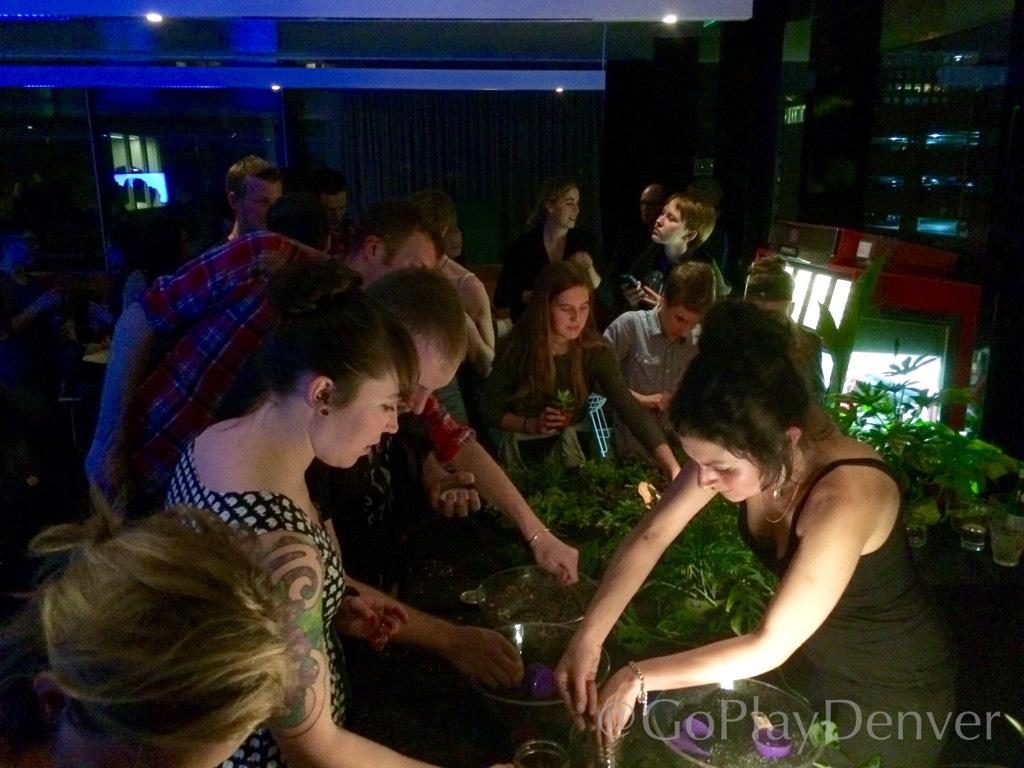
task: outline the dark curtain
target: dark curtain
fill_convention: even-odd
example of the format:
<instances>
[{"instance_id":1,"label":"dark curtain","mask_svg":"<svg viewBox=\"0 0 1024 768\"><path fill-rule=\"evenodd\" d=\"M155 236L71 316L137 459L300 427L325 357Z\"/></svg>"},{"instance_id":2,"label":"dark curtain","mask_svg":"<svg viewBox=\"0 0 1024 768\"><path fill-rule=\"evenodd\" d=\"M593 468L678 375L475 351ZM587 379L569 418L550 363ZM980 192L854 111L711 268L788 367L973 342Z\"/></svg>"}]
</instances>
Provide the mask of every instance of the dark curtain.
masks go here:
<instances>
[{"instance_id":1,"label":"dark curtain","mask_svg":"<svg viewBox=\"0 0 1024 768\"><path fill-rule=\"evenodd\" d=\"M554 173L576 175L581 185L581 213L579 225L594 233L600 232L599 181L603 125L604 93L400 91L319 91L300 94L301 103L291 106L300 128L293 140L296 160L305 165L325 164L339 168L349 179L350 210L357 212L369 202L426 188L441 188L455 199L464 218L467 209L486 212L500 244L506 243L524 229L526 217L543 178Z\"/></svg>"}]
</instances>

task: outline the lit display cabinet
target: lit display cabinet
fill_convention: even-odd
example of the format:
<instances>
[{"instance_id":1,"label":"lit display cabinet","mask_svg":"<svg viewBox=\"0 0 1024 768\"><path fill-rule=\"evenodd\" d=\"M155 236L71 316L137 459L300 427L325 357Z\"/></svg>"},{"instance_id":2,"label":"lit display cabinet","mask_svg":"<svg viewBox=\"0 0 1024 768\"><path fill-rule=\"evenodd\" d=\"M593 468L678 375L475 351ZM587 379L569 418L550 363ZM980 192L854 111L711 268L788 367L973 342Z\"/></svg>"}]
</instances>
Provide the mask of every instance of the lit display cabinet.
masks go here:
<instances>
[{"instance_id":1,"label":"lit display cabinet","mask_svg":"<svg viewBox=\"0 0 1024 768\"><path fill-rule=\"evenodd\" d=\"M759 250L759 256L774 252L786 258L796 283L792 319L814 329L823 310L831 313L837 324L841 321L852 287L872 259L884 257L887 263L876 287L873 303L861 322L844 389L855 381L883 377L895 361L925 354L934 360L914 373L915 385L935 391L944 387L969 387L981 297L980 286L949 279L956 262L956 254L874 233L793 222L776 222L771 229L768 248ZM831 360L824 360L826 382L830 376Z\"/></svg>"}]
</instances>

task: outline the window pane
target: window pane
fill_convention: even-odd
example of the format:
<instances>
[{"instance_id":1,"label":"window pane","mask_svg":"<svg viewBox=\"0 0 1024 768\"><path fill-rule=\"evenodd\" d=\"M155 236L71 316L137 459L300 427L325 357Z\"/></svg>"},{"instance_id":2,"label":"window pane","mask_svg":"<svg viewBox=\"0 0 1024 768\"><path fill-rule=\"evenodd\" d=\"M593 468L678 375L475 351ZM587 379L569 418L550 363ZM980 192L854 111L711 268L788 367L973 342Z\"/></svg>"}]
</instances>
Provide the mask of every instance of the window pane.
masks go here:
<instances>
[{"instance_id":1,"label":"window pane","mask_svg":"<svg viewBox=\"0 0 1024 768\"><path fill-rule=\"evenodd\" d=\"M282 165L279 95L268 90L198 89L102 89L94 91L94 122L97 134L97 157L108 227L120 218L140 210L172 205L187 222L190 249L194 254L225 237L233 217L225 202L224 179L228 166L249 153Z\"/></svg>"},{"instance_id":2,"label":"window pane","mask_svg":"<svg viewBox=\"0 0 1024 768\"><path fill-rule=\"evenodd\" d=\"M35 235L39 250L36 267L43 269L83 269L102 265L102 248L92 160L90 152L85 90L78 89L40 88L0 89L0 101L4 105L0 113L0 225L9 229L28 229Z\"/></svg>"}]
</instances>

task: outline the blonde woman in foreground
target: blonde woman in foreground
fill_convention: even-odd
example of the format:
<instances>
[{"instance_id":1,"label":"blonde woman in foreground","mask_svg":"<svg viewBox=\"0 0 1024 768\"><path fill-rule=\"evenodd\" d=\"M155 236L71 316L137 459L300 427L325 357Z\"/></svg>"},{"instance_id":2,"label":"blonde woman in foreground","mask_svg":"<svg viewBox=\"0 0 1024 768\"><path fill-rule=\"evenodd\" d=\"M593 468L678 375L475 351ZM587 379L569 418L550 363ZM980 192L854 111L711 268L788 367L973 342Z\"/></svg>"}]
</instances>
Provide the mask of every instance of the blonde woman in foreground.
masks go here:
<instances>
[{"instance_id":1,"label":"blonde woman in foreground","mask_svg":"<svg viewBox=\"0 0 1024 768\"><path fill-rule=\"evenodd\" d=\"M159 514L126 528L110 513L97 513L84 524L56 526L40 534L31 545L36 553L65 553L67 565L46 581L20 615L0 633L0 766L17 768L113 768L150 766L164 768L209 768L230 756L253 728L279 714L295 679L286 601L267 574L253 536L234 531L206 511L181 509Z\"/></svg>"}]
</instances>

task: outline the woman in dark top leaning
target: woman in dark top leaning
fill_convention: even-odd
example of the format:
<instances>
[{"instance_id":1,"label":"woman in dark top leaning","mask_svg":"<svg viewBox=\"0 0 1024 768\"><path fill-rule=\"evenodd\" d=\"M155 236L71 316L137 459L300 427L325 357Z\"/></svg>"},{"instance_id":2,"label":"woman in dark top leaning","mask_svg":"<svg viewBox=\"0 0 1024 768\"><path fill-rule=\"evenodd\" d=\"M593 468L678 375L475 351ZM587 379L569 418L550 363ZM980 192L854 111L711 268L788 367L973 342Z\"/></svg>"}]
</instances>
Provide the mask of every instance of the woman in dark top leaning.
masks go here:
<instances>
[{"instance_id":1,"label":"woman in dark top leaning","mask_svg":"<svg viewBox=\"0 0 1024 768\"><path fill-rule=\"evenodd\" d=\"M500 346L492 373L485 383L482 405L485 421L501 432L500 449L507 465L520 462L522 442L540 440L544 449L558 447L567 466L579 464L583 458L573 426L586 415L586 400L593 391L603 395L669 478L676 475L680 468L654 417L636 402L623 378L610 344L595 331L591 309L593 290L585 272L575 264L558 261L542 269L522 319Z\"/></svg>"},{"instance_id":2,"label":"woman in dark top leaning","mask_svg":"<svg viewBox=\"0 0 1024 768\"><path fill-rule=\"evenodd\" d=\"M805 378L791 359L792 335L780 320L745 301L715 306L705 319L698 357L690 364L669 411L691 461L619 548L598 591L555 673L565 701L578 714L603 712L601 726L614 734L647 691L683 688L754 676L781 666L789 684L807 696L815 710L837 723L843 751L857 764L878 753L885 768L924 768L935 764L942 744L929 722L942 726L953 707L954 670L945 630L917 579L899 518L900 493L887 468L871 447L843 435L811 398ZM740 505L740 529L754 551L781 579L758 628L749 633L676 654L632 662L612 675L597 695L593 682L602 644L615 622L668 545L717 493ZM891 717L889 730L865 727L872 714L877 723Z\"/></svg>"},{"instance_id":3,"label":"woman in dark top leaning","mask_svg":"<svg viewBox=\"0 0 1024 768\"><path fill-rule=\"evenodd\" d=\"M517 322L523 311L538 274L546 264L564 260L576 263L587 272L591 287L596 289L602 281L595 268L593 257L594 249L593 237L575 227L579 211L580 192L578 183L569 177L551 177L544 181L528 223L529 230L517 239L503 254L503 265L495 288L494 303L497 308L509 310L513 322Z\"/></svg>"}]
</instances>

